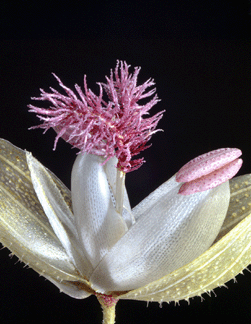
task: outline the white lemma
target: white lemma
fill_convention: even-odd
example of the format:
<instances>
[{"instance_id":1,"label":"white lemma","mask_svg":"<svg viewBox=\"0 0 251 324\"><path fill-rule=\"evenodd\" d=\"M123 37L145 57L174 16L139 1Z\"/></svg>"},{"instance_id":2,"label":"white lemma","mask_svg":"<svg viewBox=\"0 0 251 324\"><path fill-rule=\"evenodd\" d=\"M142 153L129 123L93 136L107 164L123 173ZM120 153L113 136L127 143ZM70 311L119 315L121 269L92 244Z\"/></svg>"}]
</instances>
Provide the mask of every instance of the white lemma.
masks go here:
<instances>
[{"instance_id":1,"label":"white lemma","mask_svg":"<svg viewBox=\"0 0 251 324\"><path fill-rule=\"evenodd\" d=\"M155 301L176 301L189 298L211 290L234 277L250 263L250 195L251 177L247 175L231 180L231 198L229 207L230 191L228 182L207 191L188 196L177 195L180 186L173 177L157 189L131 211L125 189L124 200L125 207L121 216L116 210L114 200L116 189L116 161L111 159L107 164L101 166L102 158L91 155L79 155L74 165L72 175L72 190L73 214L70 204L70 193L60 181L31 155L17 148L5 140L0 140L0 165L1 176L0 195L0 241L22 260L35 270L50 280L68 295L77 298L84 298L94 291L113 295L121 299L133 299ZM213 243L218 234L220 239L214 244Z\"/></svg>"}]
</instances>

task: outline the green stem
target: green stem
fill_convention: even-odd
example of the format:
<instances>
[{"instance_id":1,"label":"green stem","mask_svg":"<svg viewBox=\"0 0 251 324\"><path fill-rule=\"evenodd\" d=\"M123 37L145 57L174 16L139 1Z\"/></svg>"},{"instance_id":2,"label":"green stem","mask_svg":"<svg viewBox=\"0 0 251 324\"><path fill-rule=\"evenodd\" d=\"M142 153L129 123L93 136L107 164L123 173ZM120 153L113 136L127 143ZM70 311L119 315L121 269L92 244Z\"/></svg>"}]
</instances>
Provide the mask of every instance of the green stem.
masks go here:
<instances>
[{"instance_id":1,"label":"green stem","mask_svg":"<svg viewBox=\"0 0 251 324\"><path fill-rule=\"evenodd\" d=\"M118 300L110 296L100 294L96 294L96 296L98 300L102 307L103 313L103 319L102 323L105 324L114 324L115 322L115 310L116 304Z\"/></svg>"},{"instance_id":2,"label":"green stem","mask_svg":"<svg viewBox=\"0 0 251 324\"><path fill-rule=\"evenodd\" d=\"M102 306L103 312L103 319L102 323L105 324L114 324L115 322L115 306L109 307Z\"/></svg>"}]
</instances>

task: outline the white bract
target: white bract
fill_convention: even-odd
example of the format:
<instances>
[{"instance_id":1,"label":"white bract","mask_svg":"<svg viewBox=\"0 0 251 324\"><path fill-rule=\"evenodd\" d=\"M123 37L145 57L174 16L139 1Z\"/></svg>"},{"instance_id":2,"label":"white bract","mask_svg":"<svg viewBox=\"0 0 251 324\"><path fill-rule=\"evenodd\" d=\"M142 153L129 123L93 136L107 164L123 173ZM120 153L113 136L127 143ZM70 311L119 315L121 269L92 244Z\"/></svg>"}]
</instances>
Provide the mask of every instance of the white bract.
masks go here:
<instances>
[{"instance_id":1,"label":"white bract","mask_svg":"<svg viewBox=\"0 0 251 324\"><path fill-rule=\"evenodd\" d=\"M212 244L219 232L227 212L230 196L229 183L228 181L213 189L186 196L178 194L181 184L175 181L175 176L163 184L140 203L135 208L131 209L126 190L124 188L124 206L123 211L120 215L115 209L117 162L115 157L111 159L103 166L104 158L89 154L78 154L72 172L72 194L73 214L67 205L57 186L53 182L50 174L31 154L27 152L27 161L34 189L48 219L56 235L65 249L70 260L79 274L88 280L95 291L105 294L136 289L159 279L193 260L207 250ZM65 293L77 298L85 298L90 294L60 282L46 276L53 282Z\"/></svg>"}]
</instances>

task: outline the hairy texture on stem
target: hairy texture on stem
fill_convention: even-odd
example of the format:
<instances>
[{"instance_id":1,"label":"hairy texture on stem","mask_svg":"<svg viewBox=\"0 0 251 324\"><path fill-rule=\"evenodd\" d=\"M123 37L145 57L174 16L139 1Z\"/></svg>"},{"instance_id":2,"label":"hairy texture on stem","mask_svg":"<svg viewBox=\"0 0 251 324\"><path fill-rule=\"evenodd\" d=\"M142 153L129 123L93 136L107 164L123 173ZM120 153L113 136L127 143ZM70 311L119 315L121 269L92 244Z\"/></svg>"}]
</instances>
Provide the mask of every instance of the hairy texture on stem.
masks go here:
<instances>
[{"instance_id":1,"label":"hairy texture on stem","mask_svg":"<svg viewBox=\"0 0 251 324\"><path fill-rule=\"evenodd\" d=\"M48 93L41 89L41 96L37 98L31 98L35 100L48 101L52 104L48 109L29 105L30 111L36 113L39 119L44 122L40 125L31 128L43 128L46 132L49 128L53 128L57 133L54 145L54 150L60 137L81 151L106 157L105 162L115 155L118 159L117 167L122 171L126 173L138 169L143 163L145 159L141 158L132 160L132 157L149 147L146 145L154 132L155 134L157 124L162 117L164 111L159 112L152 117L142 118L149 114L149 111L159 100L156 94L148 102L143 105L139 105L138 101L150 97L155 93L156 89L146 90L154 85L154 81L151 78L141 85L137 86L137 79L140 69L136 67L133 74L129 74L129 66L126 62L118 61L115 70L111 70L110 78L106 77L106 83L98 83L100 90L99 95L95 95L87 86L86 75L84 78L84 92L77 84L75 87L78 96L71 90L65 86L57 76L53 74L67 95L62 94L50 87L51 93ZM107 102L103 98L103 92L105 91L108 96Z\"/></svg>"},{"instance_id":2,"label":"hairy texture on stem","mask_svg":"<svg viewBox=\"0 0 251 324\"><path fill-rule=\"evenodd\" d=\"M114 298L114 297L97 293L95 294L102 308L103 312L103 319L102 323L105 324L114 324L115 322L115 307L118 301L118 299Z\"/></svg>"}]
</instances>

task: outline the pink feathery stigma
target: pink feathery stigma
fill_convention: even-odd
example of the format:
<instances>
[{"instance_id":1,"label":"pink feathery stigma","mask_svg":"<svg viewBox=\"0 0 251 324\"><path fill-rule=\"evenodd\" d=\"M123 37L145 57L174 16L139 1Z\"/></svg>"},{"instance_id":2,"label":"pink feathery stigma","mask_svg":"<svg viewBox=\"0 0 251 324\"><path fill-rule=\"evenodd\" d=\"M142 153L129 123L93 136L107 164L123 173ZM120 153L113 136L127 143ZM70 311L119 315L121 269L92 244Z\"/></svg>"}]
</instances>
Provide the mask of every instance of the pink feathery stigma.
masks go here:
<instances>
[{"instance_id":1,"label":"pink feathery stigma","mask_svg":"<svg viewBox=\"0 0 251 324\"><path fill-rule=\"evenodd\" d=\"M184 182L179 191L180 194L187 195L207 190L215 187L225 182L230 179L238 172L241 167L243 160L238 158L242 154L241 150L234 148L224 148L222 149L218 149L202 155L192 160L186 164L177 172L176 177L176 182Z\"/></svg>"},{"instance_id":2,"label":"pink feathery stigma","mask_svg":"<svg viewBox=\"0 0 251 324\"><path fill-rule=\"evenodd\" d=\"M159 112L151 117L145 118L149 111L159 100L155 93L156 89L146 90L154 85L154 81L151 78L141 85L137 85L137 79L140 69L136 67L133 74L129 74L129 66L124 62L117 61L116 69L111 71L110 78L106 77L106 83L98 83L100 91L99 95L95 95L87 86L86 75L84 78L84 91L77 85L75 85L77 95L71 90L65 86L57 76L53 74L67 95L64 95L50 87L51 93L47 93L41 89L41 96L37 98L31 98L35 100L48 101L52 104L49 108L41 108L31 105L28 106L30 112L36 113L39 119L44 122L40 125L31 128L43 128L46 132L49 128L53 128L57 133L54 145L55 150L59 138L62 138L81 151L106 157L105 162L115 155L118 159L118 163L117 167L124 172L129 172L138 169L143 163L145 159L141 158L132 160L133 157L150 146L146 144L154 133L157 132L156 127L159 121L162 117L164 111ZM151 96L155 94L146 104L141 105L137 101ZM106 102L103 98L103 90L107 93L108 99Z\"/></svg>"}]
</instances>

